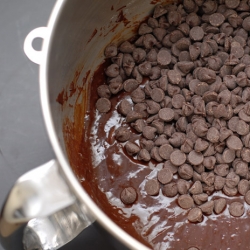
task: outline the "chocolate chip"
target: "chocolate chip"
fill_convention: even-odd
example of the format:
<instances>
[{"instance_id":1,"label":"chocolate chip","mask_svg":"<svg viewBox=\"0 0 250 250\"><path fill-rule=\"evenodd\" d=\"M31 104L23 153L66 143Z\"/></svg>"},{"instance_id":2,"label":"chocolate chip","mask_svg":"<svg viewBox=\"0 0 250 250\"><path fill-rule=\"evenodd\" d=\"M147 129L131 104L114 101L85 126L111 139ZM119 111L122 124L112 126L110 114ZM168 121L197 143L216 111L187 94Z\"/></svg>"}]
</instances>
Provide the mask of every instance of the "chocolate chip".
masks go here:
<instances>
[{"instance_id":1,"label":"chocolate chip","mask_svg":"<svg viewBox=\"0 0 250 250\"><path fill-rule=\"evenodd\" d=\"M177 188L177 184L175 182L171 182L171 183L164 185L163 189L162 190L163 194L168 197L172 197L176 196L178 192Z\"/></svg>"},{"instance_id":2,"label":"chocolate chip","mask_svg":"<svg viewBox=\"0 0 250 250\"><path fill-rule=\"evenodd\" d=\"M214 169L215 164L216 162L216 158L213 156L207 156L209 157L205 157L203 161L203 165L207 168L206 169L210 170Z\"/></svg>"},{"instance_id":3,"label":"chocolate chip","mask_svg":"<svg viewBox=\"0 0 250 250\"><path fill-rule=\"evenodd\" d=\"M140 113L133 110L129 112L126 117L126 122L128 122L128 123L136 121L138 119L144 118L143 117L143 115L140 111Z\"/></svg>"},{"instance_id":4,"label":"chocolate chip","mask_svg":"<svg viewBox=\"0 0 250 250\"><path fill-rule=\"evenodd\" d=\"M170 25L177 26L181 23L181 14L179 12L175 11L169 11L167 15L168 21Z\"/></svg>"},{"instance_id":5,"label":"chocolate chip","mask_svg":"<svg viewBox=\"0 0 250 250\"><path fill-rule=\"evenodd\" d=\"M207 215L211 215L214 209L214 202L215 201L211 200L207 202L199 206L199 207L202 211L203 213Z\"/></svg>"},{"instance_id":6,"label":"chocolate chip","mask_svg":"<svg viewBox=\"0 0 250 250\"><path fill-rule=\"evenodd\" d=\"M223 211L226 207L226 199L222 198L221 198L214 200L214 212L217 214L219 214L223 212Z\"/></svg>"},{"instance_id":7,"label":"chocolate chip","mask_svg":"<svg viewBox=\"0 0 250 250\"><path fill-rule=\"evenodd\" d=\"M227 146L229 149L236 150L241 150L243 146L242 142L237 136L231 135L226 141Z\"/></svg>"},{"instance_id":8,"label":"chocolate chip","mask_svg":"<svg viewBox=\"0 0 250 250\"><path fill-rule=\"evenodd\" d=\"M130 79L126 80L123 84L123 87L126 92L131 92L136 89L138 88L139 84L139 82L134 79Z\"/></svg>"},{"instance_id":9,"label":"chocolate chip","mask_svg":"<svg viewBox=\"0 0 250 250\"><path fill-rule=\"evenodd\" d=\"M160 120L155 120L150 124L157 129L157 133L161 135L162 133L163 135L164 129L164 122ZM162 134L162 138L166 138L165 134L164 137ZM164 144L166 143L163 143L160 145ZM166 142L167 144L167 141Z\"/></svg>"},{"instance_id":10,"label":"chocolate chip","mask_svg":"<svg viewBox=\"0 0 250 250\"><path fill-rule=\"evenodd\" d=\"M240 1L238 0L225 0L225 4L227 8L233 9L237 8L240 3Z\"/></svg>"},{"instance_id":11,"label":"chocolate chip","mask_svg":"<svg viewBox=\"0 0 250 250\"><path fill-rule=\"evenodd\" d=\"M192 61L195 61L200 56L201 50L199 46L191 45L190 44L189 49L190 57Z\"/></svg>"},{"instance_id":12,"label":"chocolate chip","mask_svg":"<svg viewBox=\"0 0 250 250\"><path fill-rule=\"evenodd\" d=\"M214 83L216 79L216 75L215 71L212 70L207 68L200 68L197 73L197 77L200 81L205 82L209 84L210 84Z\"/></svg>"},{"instance_id":13,"label":"chocolate chip","mask_svg":"<svg viewBox=\"0 0 250 250\"><path fill-rule=\"evenodd\" d=\"M240 119L236 127L236 132L240 135L245 135L249 133L249 126L245 121L241 120Z\"/></svg>"},{"instance_id":14,"label":"chocolate chip","mask_svg":"<svg viewBox=\"0 0 250 250\"><path fill-rule=\"evenodd\" d=\"M196 27L191 28L190 33L190 35L189 33L191 39L194 41L200 41L202 40L204 36L204 32L202 28L198 26L194 26Z\"/></svg>"},{"instance_id":15,"label":"chocolate chip","mask_svg":"<svg viewBox=\"0 0 250 250\"><path fill-rule=\"evenodd\" d=\"M209 195L212 195L215 190L214 187L214 185L209 186L206 184L202 183L203 188L203 192Z\"/></svg>"},{"instance_id":16,"label":"chocolate chip","mask_svg":"<svg viewBox=\"0 0 250 250\"><path fill-rule=\"evenodd\" d=\"M129 155L133 155L137 154L140 150L140 148L135 144L131 142L128 142L125 144L125 148L126 150Z\"/></svg>"},{"instance_id":17,"label":"chocolate chip","mask_svg":"<svg viewBox=\"0 0 250 250\"><path fill-rule=\"evenodd\" d=\"M173 152L173 148L172 146L168 144L166 144L162 145L159 149L159 153L162 158L166 160L169 160L170 158L171 153Z\"/></svg>"},{"instance_id":18,"label":"chocolate chip","mask_svg":"<svg viewBox=\"0 0 250 250\"><path fill-rule=\"evenodd\" d=\"M250 116L246 114L246 112L243 108L239 113L238 115L240 119L246 122L250 122Z\"/></svg>"},{"instance_id":19,"label":"chocolate chip","mask_svg":"<svg viewBox=\"0 0 250 250\"><path fill-rule=\"evenodd\" d=\"M103 113L107 113L111 108L111 102L106 98L99 98L96 103L96 108L99 112Z\"/></svg>"},{"instance_id":20,"label":"chocolate chip","mask_svg":"<svg viewBox=\"0 0 250 250\"><path fill-rule=\"evenodd\" d=\"M144 119L139 119L137 120L133 123L131 125L137 132L141 133L143 129L146 125L146 123Z\"/></svg>"},{"instance_id":21,"label":"chocolate chip","mask_svg":"<svg viewBox=\"0 0 250 250\"><path fill-rule=\"evenodd\" d=\"M192 104L188 103L183 103L182 110L182 114L185 116L189 116L193 114L194 108Z\"/></svg>"},{"instance_id":22,"label":"chocolate chip","mask_svg":"<svg viewBox=\"0 0 250 250\"><path fill-rule=\"evenodd\" d=\"M138 33L140 35L144 35L150 33L152 33L153 29L149 26L148 25L147 23L143 23L139 26ZM127 52L126 50L126 53L130 53L132 52Z\"/></svg>"},{"instance_id":23,"label":"chocolate chip","mask_svg":"<svg viewBox=\"0 0 250 250\"><path fill-rule=\"evenodd\" d=\"M203 154L205 158L206 157L211 156L216 154L216 153L215 149L214 144L210 143L207 149L205 150Z\"/></svg>"},{"instance_id":24,"label":"chocolate chip","mask_svg":"<svg viewBox=\"0 0 250 250\"><path fill-rule=\"evenodd\" d=\"M116 64L111 64L110 67L109 65L105 71L105 74L109 77L117 77L119 74L119 66Z\"/></svg>"},{"instance_id":25,"label":"chocolate chip","mask_svg":"<svg viewBox=\"0 0 250 250\"><path fill-rule=\"evenodd\" d=\"M122 65L122 63L124 54L122 53L118 53L118 55L111 58L111 61L115 64L117 64L120 68Z\"/></svg>"},{"instance_id":26,"label":"chocolate chip","mask_svg":"<svg viewBox=\"0 0 250 250\"><path fill-rule=\"evenodd\" d=\"M140 63L143 62L146 57L146 53L145 50L144 50L141 48L135 48L132 53L133 53L133 57L136 63Z\"/></svg>"},{"instance_id":27,"label":"chocolate chip","mask_svg":"<svg viewBox=\"0 0 250 250\"><path fill-rule=\"evenodd\" d=\"M248 87L244 88L244 89L242 93L242 100L245 104L246 103L250 101L250 88Z\"/></svg>"},{"instance_id":28,"label":"chocolate chip","mask_svg":"<svg viewBox=\"0 0 250 250\"><path fill-rule=\"evenodd\" d=\"M194 1L184 0L183 2L183 6L188 13L191 12L195 11L195 10L197 7Z\"/></svg>"},{"instance_id":29,"label":"chocolate chip","mask_svg":"<svg viewBox=\"0 0 250 250\"><path fill-rule=\"evenodd\" d=\"M208 195L204 193L199 194L193 195L193 199L195 203L195 204L200 205L204 203L208 200Z\"/></svg>"},{"instance_id":30,"label":"chocolate chip","mask_svg":"<svg viewBox=\"0 0 250 250\"><path fill-rule=\"evenodd\" d=\"M182 72L183 75L186 75L192 71L194 67L194 63L190 61L179 61L181 62L177 62L177 65L176 63L178 69ZM187 55L189 56L188 52Z\"/></svg>"},{"instance_id":31,"label":"chocolate chip","mask_svg":"<svg viewBox=\"0 0 250 250\"><path fill-rule=\"evenodd\" d=\"M201 175L202 180L206 185L211 186L215 183L214 182L215 176L213 172L203 172Z\"/></svg>"},{"instance_id":32,"label":"chocolate chip","mask_svg":"<svg viewBox=\"0 0 250 250\"><path fill-rule=\"evenodd\" d=\"M202 121L198 121L192 124L193 126L193 132L199 137L203 137L207 134L208 128L207 124L204 122Z\"/></svg>"},{"instance_id":33,"label":"chocolate chip","mask_svg":"<svg viewBox=\"0 0 250 250\"><path fill-rule=\"evenodd\" d=\"M233 161L235 158L235 151L231 149L226 148L223 153L222 158L224 162L225 163L229 163L233 162Z\"/></svg>"},{"instance_id":34,"label":"chocolate chip","mask_svg":"<svg viewBox=\"0 0 250 250\"><path fill-rule=\"evenodd\" d=\"M246 31L250 31L250 17L246 17L243 21L242 26Z\"/></svg>"},{"instance_id":35,"label":"chocolate chip","mask_svg":"<svg viewBox=\"0 0 250 250\"><path fill-rule=\"evenodd\" d=\"M194 195L201 194L203 191L202 185L200 181L198 181L194 182L194 183L189 190L190 193Z\"/></svg>"},{"instance_id":36,"label":"chocolate chip","mask_svg":"<svg viewBox=\"0 0 250 250\"><path fill-rule=\"evenodd\" d=\"M167 73L168 79L170 83L177 85L180 83L182 78L181 77L180 73L178 71L174 70L169 70Z\"/></svg>"},{"instance_id":37,"label":"chocolate chip","mask_svg":"<svg viewBox=\"0 0 250 250\"><path fill-rule=\"evenodd\" d=\"M106 58L110 58L116 56L117 54L117 46L114 44L110 44L105 48L104 53Z\"/></svg>"},{"instance_id":38,"label":"chocolate chip","mask_svg":"<svg viewBox=\"0 0 250 250\"><path fill-rule=\"evenodd\" d=\"M147 113L146 112L147 108L147 104L143 102L139 103L136 103L134 107L134 111L140 113L142 113L143 117L147 117Z\"/></svg>"},{"instance_id":39,"label":"chocolate chip","mask_svg":"<svg viewBox=\"0 0 250 250\"><path fill-rule=\"evenodd\" d=\"M155 196L159 194L160 187L159 182L155 179L150 179L149 181L148 179L145 185L145 191L146 191L148 195Z\"/></svg>"},{"instance_id":40,"label":"chocolate chip","mask_svg":"<svg viewBox=\"0 0 250 250\"><path fill-rule=\"evenodd\" d=\"M121 200L124 204L129 205L133 204L136 200L137 199L137 195L136 190L132 187L127 187L123 189L120 196Z\"/></svg>"},{"instance_id":41,"label":"chocolate chip","mask_svg":"<svg viewBox=\"0 0 250 250\"><path fill-rule=\"evenodd\" d=\"M160 102L164 99L165 95L164 91L160 88L154 88L151 93L151 97L153 101L154 99L154 101L159 103Z\"/></svg>"},{"instance_id":42,"label":"chocolate chip","mask_svg":"<svg viewBox=\"0 0 250 250\"><path fill-rule=\"evenodd\" d=\"M124 142L129 140L131 136L131 132L129 131L130 130L124 127L119 127L115 132L115 136L116 140L121 141L119 142Z\"/></svg>"},{"instance_id":43,"label":"chocolate chip","mask_svg":"<svg viewBox=\"0 0 250 250\"><path fill-rule=\"evenodd\" d=\"M167 30L163 28L159 27L155 27L153 30L153 32L154 36L158 39L157 40L161 42L162 40L165 36L167 34Z\"/></svg>"},{"instance_id":44,"label":"chocolate chip","mask_svg":"<svg viewBox=\"0 0 250 250\"><path fill-rule=\"evenodd\" d=\"M250 163L250 149L248 148L243 148L241 151L241 156L242 160L248 163Z\"/></svg>"},{"instance_id":45,"label":"chocolate chip","mask_svg":"<svg viewBox=\"0 0 250 250\"><path fill-rule=\"evenodd\" d=\"M134 45L132 44L128 41L124 41L119 47L119 50L123 53L132 53L134 49Z\"/></svg>"},{"instance_id":46,"label":"chocolate chip","mask_svg":"<svg viewBox=\"0 0 250 250\"><path fill-rule=\"evenodd\" d=\"M160 109L159 112L159 118L164 121L169 122L173 120L174 119L174 115L175 115L173 110L169 108L162 108L164 109Z\"/></svg>"},{"instance_id":47,"label":"chocolate chip","mask_svg":"<svg viewBox=\"0 0 250 250\"><path fill-rule=\"evenodd\" d=\"M244 196L248 192L250 188L249 181L245 179L244 179L240 180L240 181L238 185L238 192L242 195Z\"/></svg>"},{"instance_id":48,"label":"chocolate chip","mask_svg":"<svg viewBox=\"0 0 250 250\"><path fill-rule=\"evenodd\" d=\"M241 217L244 213L245 212L244 205L242 203L238 202L232 202L229 206L229 211L232 216L237 217Z\"/></svg>"},{"instance_id":49,"label":"chocolate chip","mask_svg":"<svg viewBox=\"0 0 250 250\"><path fill-rule=\"evenodd\" d=\"M189 153L193 150L193 146L194 144L191 139L187 138L186 138L184 142L181 146L181 151L187 154L188 153Z\"/></svg>"},{"instance_id":50,"label":"chocolate chip","mask_svg":"<svg viewBox=\"0 0 250 250\"><path fill-rule=\"evenodd\" d=\"M167 9L165 8L160 4L156 5L154 10L153 17L153 18L157 18L167 13Z\"/></svg>"},{"instance_id":51,"label":"chocolate chip","mask_svg":"<svg viewBox=\"0 0 250 250\"><path fill-rule=\"evenodd\" d=\"M151 157L149 151L144 148L145 149L141 149L138 154L137 157L138 160L146 161L147 162L151 160Z\"/></svg>"},{"instance_id":52,"label":"chocolate chip","mask_svg":"<svg viewBox=\"0 0 250 250\"><path fill-rule=\"evenodd\" d=\"M158 162L162 162L163 160L159 153L159 148L157 147L153 147L150 153L151 158L157 161Z\"/></svg>"},{"instance_id":53,"label":"chocolate chip","mask_svg":"<svg viewBox=\"0 0 250 250\"><path fill-rule=\"evenodd\" d=\"M226 177L226 181L225 183L227 187L231 188L235 188L238 184L240 180L240 177L234 172L230 172Z\"/></svg>"},{"instance_id":54,"label":"chocolate chip","mask_svg":"<svg viewBox=\"0 0 250 250\"><path fill-rule=\"evenodd\" d=\"M178 179L177 182L177 189L179 194L184 195L182 194L187 194L190 187L191 183L187 181L182 179Z\"/></svg>"},{"instance_id":55,"label":"chocolate chip","mask_svg":"<svg viewBox=\"0 0 250 250\"><path fill-rule=\"evenodd\" d=\"M209 16L209 20L210 24L216 27L219 27L225 20L224 14L223 16L221 13L215 13Z\"/></svg>"},{"instance_id":56,"label":"chocolate chip","mask_svg":"<svg viewBox=\"0 0 250 250\"><path fill-rule=\"evenodd\" d=\"M172 104L174 108L178 109L182 108L183 104L185 103L185 99L183 95L179 94L177 94L173 96L172 100Z\"/></svg>"},{"instance_id":57,"label":"chocolate chip","mask_svg":"<svg viewBox=\"0 0 250 250\"><path fill-rule=\"evenodd\" d=\"M187 194L182 194L184 195L180 195L178 198L178 203L181 208L186 209L192 208L194 206L194 202L191 196Z\"/></svg>"},{"instance_id":58,"label":"chocolate chip","mask_svg":"<svg viewBox=\"0 0 250 250\"><path fill-rule=\"evenodd\" d=\"M192 167L191 166L187 164L185 164L181 165L178 169L178 173L180 176L182 178L186 180L190 180L193 176L193 174L194 172Z\"/></svg>"},{"instance_id":59,"label":"chocolate chip","mask_svg":"<svg viewBox=\"0 0 250 250\"><path fill-rule=\"evenodd\" d=\"M250 147L250 134L246 135L241 137L243 143L245 147Z\"/></svg>"},{"instance_id":60,"label":"chocolate chip","mask_svg":"<svg viewBox=\"0 0 250 250\"><path fill-rule=\"evenodd\" d=\"M227 164L218 164L220 165L215 165L214 172L218 175L224 177L228 175L229 171L229 165Z\"/></svg>"},{"instance_id":61,"label":"chocolate chip","mask_svg":"<svg viewBox=\"0 0 250 250\"><path fill-rule=\"evenodd\" d=\"M198 138L195 143L195 144L194 148L196 152L201 152L207 149L209 145L209 143L207 141L203 140L200 138Z\"/></svg>"},{"instance_id":62,"label":"chocolate chip","mask_svg":"<svg viewBox=\"0 0 250 250\"><path fill-rule=\"evenodd\" d=\"M198 164L200 165L194 165L192 166L195 172L199 173L200 174L204 172L205 170L205 168L203 164Z\"/></svg>"},{"instance_id":63,"label":"chocolate chip","mask_svg":"<svg viewBox=\"0 0 250 250\"><path fill-rule=\"evenodd\" d=\"M232 135L232 131L226 128L227 127L224 127L220 128L219 142L220 141L221 142L225 141L228 137Z\"/></svg>"},{"instance_id":64,"label":"chocolate chip","mask_svg":"<svg viewBox=\"0 0 250 250\"><path fill-rule=\"evenodd\" d=\"M159 103L155 102L152 100L146 100L147 106L148 106L147 109L148 114L152 115L153 114L157 114L159 112L160 108L161 108Z\"/></svg>"},{"instance_id":65,"label":"chocolate chip","mask_svg":"<svg viewBox=\"0 0 250 250\"><path fill-rule=\"evenodd\" d=\"M188 155L188 160L191 164L196 165L198 165L202 163L204 158L202 154L193 150L194 151L191 151Z\"/></svg>"},{"instance_id":66,"label":"chocolate chip","mask_svg":"<svg viewBox=\"0 0 250 250\"><path fill-rule=\"evenodd\" d=\"M109 91L113 94L115 95L116 94L123 89L123 84L120 82L110 82L109 87Z\"/></svg>"},{"instance_id":67,"label":"chocolate chip","mask_svg":"<svg viewBox=\"0 0 250 250\"><path fill-rule=\"evenodd\" d=\"M169 84L167 86L167 92L170 97L172 97L176 94L180 93L180 87L175 85Z\"/></svg>"},{"instance_id":68,"label":"chocolate chip","mask_svg":"<svg viewBox=\"0 0 250 250\"><path fill-rule=\"evenodd\" d=\"M219 131L214 127L212 127L208 129L207 134L207 138L210 142L215 143L217 143L219 140L219 135L220 137Z\"/></svg>"},{"instance_id":69,"label":"chocolate chip","mask_svg":"<svg viewBox=\"0 0 250 250\"><path fill-rule=\"evenodd\" d=\"M161 147L162 145L169 144L169 143L168 139L167 139L165 134L160 134L156 140L154 141L155 145L156 146Z\"/></svg>"},{"instance_id":70,"label":"chocolate chip","mask_svg":"<svg viewBox=\"0 0 250 250\"><path fill-rule=\"evenodd\" d=\"M164 168L168 169L174 174L176 174L178 171L178 167L174 165L169 161L171 160L167 160L164 164Z\"/></svg>"},{"instance_id":71,"label":"chocolate chip","mask_svg":"<svg viewBox=\"0 0 250 250\"><path fill-rule=\"evenodd\" d=\"M231 97L231 92L227 89L222 91L218 94L217 100L218 102L225 105L229 104Z\"/></svg>"},{"instance_id":72,"label":"chocolate chip","mask_svg":"<svg viewBox=\"0 0 250 250\"><path fill-rule=\"evenodd\" d=\"M139 103L144 101L145 99L145 92L139 87L137 88L136 89L132 91L131 96L132 101L135 103Z\"/></svg>"},{"instance_id":73,"label":"chocolate chip","mask_svg":"<svg viewBox=\"0 0 250 250\"><path fill-rule=\"evenodd\" d=\"M146 61L144 62L140 64L139 63L138 69L139 73L144 76L150 76L152 72L152 66L150 62Z\"/></svg>"},{"instance_id":74,"label":"chocolate chip","mask_svg":"<svg viewBox=\"0 0 250 250\"><path fill-rule=\"evenodd\" d=\"M157 130L155 127L147 126L145 126L142 131L143 136L147 139L150 140L154 139L155 138L155 134Z\"/></svg>"},{"instance_id":75,"label":"chocolate chip","mask_svg":"<svg viewBox=\"0 0 250 250\"><path fill-rule=\"evenodd\" d=\"M163 48L161 49L160 49L157 55L157 63L162 66L166 66L170 64L171 62L171 54L168 49L164 48Z\"/></svg>"},{"instance_id":76,"label":"chocolate chip","mask_svg":"<svg viewBox=\"0 0 250 250\"><path fill-rule=\"evenodd\" d=\"M196 86L194 90L194 92L196 95L203 96L205 92L206 93L209 89L209 85L207 83L203 82L199 82Z\"/></svg>"},{"instance_id":77,"label":"chocolate chip","mask_svg":"<svg viewBox=\"0 0 250 250\"><path fill-rule=\"evenodd\" d=\"M172 172L168 169L166 168L164 168L158 172L157 177L159 182L163 184L167 184L171 182L173 177L173 176Z\"/></svg>"},{"instance_id":78,"label":"chocolate chip","mask_svg":"<svg viewBox=\"0 0 250 250\"><path fill-rule=\"evenodd\" d=\"M190 53L187 51L181 51L178 57L179 61L180 62L191 61Z\"/></svg>"},{"instance_id":79,"label":"chocolate chip","mask_svg":"<svg viewBox=\"0 0 250 250\"><path fill-rule=\"evenodd\" d=\"M246 193L244 198L247 204L250 205L250 190L248 191L246 192L248 193Z\"/></svg>"},{"instance_id":80,"label":"chocolate chip","mask_svg":"<svg viewBox=\"0 0 250 250\"><path fill-rule=\"evenodd\" d=\"M236 117L232 117L228 122L228 128L234 132L236 132L236 130L238 123L240 119L239 118L235 116Z\"/></svg>"},{"instance_id":81,"label":"chocolate chip","mask_svg":"<svg viewBox=\"0 0 250 250\"><path fill-rule=\"evenodd\" d=\"M140 144L141 148L148 150L146 151L151 151L151 150L154 146L154 142L151 140L147 140L144 138L143 138L140 140Z\"/></svg>"},{"instance_id":82,"label":"chocolate chip","mask_svg":"<svg viewBox=\"0 0 250 250\"><path fill-rule=\"evenodd\" d=\"M109 89L109 87L110 86L106 85L102 84L104 85L100 85L97 89L98 96L101 97L109 99L111 97L111 93Z\"/></svg>"},{"instance_id":83,"label":"chocolate chip","mask_svg":"<svg viewBox=\"0 0 250 250\"><path fill-rule=\"evenodd\" d=\"M241 47L240 43L236 42L232 42L231 45L231 54L235 56L237 58L241 58L244 54L244 50L242 46Z\"/></svg>"},{"instance_id":84,"label":"chocolate chip","mask_svg":"<svg viewBox=\"0 0 250 250\"><path fill-rule=\"evenodd\" d=\"M189 211L188 215L188 219L189 221L194 223L201 222L203 219L202 211L201 209L196 207L197 208L193 208Z\"/></svg>"},{"instance_id":85,"label":"chocolate chip","mask_svg":"<svg viewBox=\"0 0 250 250\"><path fill-rule=\"evenodd\" d=\"M201 175L195 171L193 173L193 179L194 183L196 181L201 181L202 179L201 180Z\"/></svg>"},{"instance_id":86,"label":"chocolate chip","mask_svg":"<svg viewBox=\"0 0 250 250\"><path fill-rule=\"evenodd\" d=\"M217 190L222 190L225 184L225 178L220 176L217 176L216 174L214 182L214 186L215 190L219 191Z\"/></svg>"},{"instance_id":87,"label":"chocolate chip","mask_svg":"<svg viewBox=\"0 0 250 250\"><path fill-rule=\"evenodd\" d=\"M242 177L245 177L247 175L248 171L248 164L245 162L240 160L236 161L237 159L233 162L233 164L235 171L236 174Z\"/></svg>"}]
</instances>

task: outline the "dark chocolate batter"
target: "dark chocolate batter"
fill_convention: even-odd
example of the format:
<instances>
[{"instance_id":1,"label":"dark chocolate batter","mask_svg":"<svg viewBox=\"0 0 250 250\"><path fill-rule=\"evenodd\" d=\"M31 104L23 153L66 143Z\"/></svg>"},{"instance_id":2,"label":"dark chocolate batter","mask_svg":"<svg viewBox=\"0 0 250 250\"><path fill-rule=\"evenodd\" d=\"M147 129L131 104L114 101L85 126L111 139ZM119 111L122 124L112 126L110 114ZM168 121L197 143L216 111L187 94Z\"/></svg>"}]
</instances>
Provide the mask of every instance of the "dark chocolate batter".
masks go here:
<instances>
[{"instance_id":1,"label":"dark chocolate batter","mask_svg":"<svg viewBox=\"0 0 250 250\"><path fill-rule=\"evenodd\" d=\"M244 201L242 196L233 197L231 198L224 195L220 192L216 192L208 199L214 199L218 197L224 197L227 201L227 207L223 213L219 215L213 214L209 216L204 216L202 222L198 224L188 222L187 217L188 210L184 210L177 205L177 196L173 198L168 198L163 195L161 190L158 196L148 196L144 188L147 178L156 177L157 172L164 165L151 161L145 164L137 160L126 154L121 143L117 143L114 137L114 132L121 124L125 124L124 118L116 112L116 107L120 100L126 97L127 93L122 93L111 98L112 108L107 114L100 114L94 109L97 98L97 87L105 81L104 69L109 62L105 62L95 73L87 94L83 95L87 97L86 110L84 112L80 106L75 106L75 120L73 123L68 120L64 121L64 136L67 150L71 166L85 189L102 210L116 223L123 229L143 243L155 249L181 249L185 250L191 247L196 247L200 249L250 249L250 240L249 236L250 230L250 208ZM123 188L133 186L137 191L138 196L136 202L132 205L124 205L120 199L120 194ZM235 201L241 201L245 207L245 212L243 216L238 219L229 215L228 206ZM133 137L132 141L139 140L139 135ZM85 120L82 115L85 112Z\"/></svg>"}]
</instances>

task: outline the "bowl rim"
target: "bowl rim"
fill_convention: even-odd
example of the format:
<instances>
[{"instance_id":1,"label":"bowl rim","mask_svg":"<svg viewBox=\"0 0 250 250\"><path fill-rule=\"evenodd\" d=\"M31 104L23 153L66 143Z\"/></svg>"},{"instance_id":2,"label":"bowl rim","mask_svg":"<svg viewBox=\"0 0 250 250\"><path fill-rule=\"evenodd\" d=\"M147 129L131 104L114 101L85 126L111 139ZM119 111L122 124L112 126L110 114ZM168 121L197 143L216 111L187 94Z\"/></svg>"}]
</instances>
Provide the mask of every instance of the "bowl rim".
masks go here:
<instances>
[{"instance_id":1,"label":"bowl rim","mask_svg":"<svg viewBox=\"0 0 250 250\"><path fill-rule=\"evenodd\" d=\"M62 10L66 4L67 0L57 0L50 16L47 27L48 29L48 36L44 40L42 48L44 55L42 61L40 65L39 73L40 91L40 96L43 115L47 131L50 141L63 174L67 182L71 189L82 204L84 204L91 213L103 227L125 245L131 249L147 250L150 249L131 236L111 220L96 204L90 197L80 184L77 179L72 170L64 154L59 142L53 121L49 99L48 73L49 67L49 62L48 58L51 51L51 47L53 40L53 34L56 27L59 21Z\"/></svg>"}]
</instances>

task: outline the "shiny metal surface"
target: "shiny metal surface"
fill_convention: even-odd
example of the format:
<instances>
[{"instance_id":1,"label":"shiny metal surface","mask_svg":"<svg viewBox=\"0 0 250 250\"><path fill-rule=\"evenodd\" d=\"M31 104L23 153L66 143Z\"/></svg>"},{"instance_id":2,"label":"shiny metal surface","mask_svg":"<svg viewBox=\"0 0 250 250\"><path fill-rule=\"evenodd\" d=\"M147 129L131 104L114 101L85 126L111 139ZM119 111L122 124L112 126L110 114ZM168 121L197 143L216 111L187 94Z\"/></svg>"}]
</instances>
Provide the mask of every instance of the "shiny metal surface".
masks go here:
<instances>
[{"instance_id":1,"label":"shiny metal surface","mask_svg":"<svg viewBox=\"0 0 250 250\"><path fill-rule=\"evenodd\" d=\"M49 141L42 114L39 93L39 67L30 61L24 53L23 48L24 39L31 30L40 26L46 26L53 7L56 1L54 0L5 0L1 1L0 16L1 23L0 32L2 38L0 44L1 55L0 62L0 84L1 88L0 109L0 135L1 139L0 144L0 205L4 203L7 195L18 178L25 173L46 162L55 157L51 145ZM94 250L98 249L109 250L113 249L108 240L97 229L97 221L85 229L76 238L59 249L62 250ZM18 249L18 242L12 239L9 249ZM34 44L35 48L39 49L41 44L41 39L35 39ZM20 249L23 249L22 242L23 233L19 240L21 244ZM4 247L0 244L0 250L4 250Z\"/></svg>"},{"instance_id":2,"label":"shiny metal surface","mask_svg":"<svg viewBox=\"0 0 250 250\"><path fill-rule=\"evenodd\" d=\"M37 63L40 63L40 87L41 99L44 117L51 143L59 163L60 173L76 200L74 204L79 204L79 207L84 207L78 210L68 207L68 212L66 217L66 221L73 221L72 225L75 225L73 218L82 218L83 222L81 226L72 227L69 231L69 235L74 236L91 222L90 215L91 213L103 227L125 245L131 249L136 249L143 250L148 248L136 240L124 231L106 216L83 189L70 166L64 144L62 125L65 118L74 121L74 108L79 100L77 90L63 105L63 110L60 104L56 101L59 94L63 89L68 92L73 76L77 69L81 71L79 79L86 77L86 82L84 85L81 79L76 84L86 91L91 78L95 69L103 60L103 50L114 38L116 42L129 38L133 33L133 26L126 27L122 21L117 22L119 12L114 13L112 9L122 9L126 20L135 22L140 21L148 15L152 9L152 5L150 0L99 1L83 0L58 0L51 15L46 32L42 50L43 56L39 59L35 59L31 56ZM57 231L53 229L55 216L58 220L55 224L64 220L64 210L54 214L44 219L39 218L39 214L28 210L28 212L22 213L22 219L26 213L30 216L25 219L33 217L34 219L30 220L25 230L26 233L24 239L26 249L56 249L71 238L66 235L58 233L52 239L47 232L55 232ZM24 219L19 223L27 223ZM51 208L50 213L56 212Z\"/></svg>"},{"instance_id":3,"label":"shiny metal surface","mask_svg":"<svg viewBox=\"0 0 250 250\"><path fill-rule=\"evenodd\" d=\"M27 225L24 230L23 241L24 249L27 250L39 249L46 250L57 249L64 245L70 241L74 238L84 229L90 225L93 221L89 219L86 215L84 207L79 202L75 202L75 203L68 207L46 217L35 218L29 221Z\"/></svg>"},{"instance_id":4,"label":"shiny metal surface","mask_svg":"<svg viewBox=\"0 0 250 250\"><path fill-rule=\"evenodd\" d=\"M93 220L86 216L85 206L78 202L76 198L67 185L59 172L58 162L52 160L47 163L35 169L28 172L19 178L11 190L2 211L0 222L0 237L2 245L8 249L9 242L18 237L23 239L23 246L25 250L40 249L57 249L71 240L81 232L85 228L91 224Z\"/></svg>"},{"instance_id":5,"label":"shiny metal surface","mask_svg":"<svg viewBox=\"0 0 250 250\"><path fill-rule=\"evenodd\" d=\"M130 37L133 33L133 27L125 28L123 22L116 23L115 21L120 13L112 13L112 6L116 9L122 7L127 19L135 21L140 21L152 11L152 5L149 0L143 1L136 0L126 1L110 1L72 0L68 1L58 0L50 19L48 27L48 39L45 39L43 46L43 52L46 53L46 60L40 66L40 77L41 97L44 116L51 143L66 179L77 197L88 209L89 213L91 213L103 227L125 245L131 249L143 250L148 248L132 237L106 216L92 200L82 187L73 172L68 161L62 133L62 122L65 116L73 120L74 110L71 106L76 104L76 97L77 93L70 98L63 108L63 112L60 104L56 102L57 96L62 90L67 88L72 79L75 72L78 68L84 65L79 78L85 76L86 72L90 71L86 84L82 86L82 81L77 82L85 89L87 89L87 85L96 68L103 59L103 50L114 37L114 33L109 31L115 27L115 34L120 34L115 38L117 42ZM100 27L107 31L105 35L100 38ZM89 41L95 29L98 29L96 36Z\"/></svg>"}]
</instances>

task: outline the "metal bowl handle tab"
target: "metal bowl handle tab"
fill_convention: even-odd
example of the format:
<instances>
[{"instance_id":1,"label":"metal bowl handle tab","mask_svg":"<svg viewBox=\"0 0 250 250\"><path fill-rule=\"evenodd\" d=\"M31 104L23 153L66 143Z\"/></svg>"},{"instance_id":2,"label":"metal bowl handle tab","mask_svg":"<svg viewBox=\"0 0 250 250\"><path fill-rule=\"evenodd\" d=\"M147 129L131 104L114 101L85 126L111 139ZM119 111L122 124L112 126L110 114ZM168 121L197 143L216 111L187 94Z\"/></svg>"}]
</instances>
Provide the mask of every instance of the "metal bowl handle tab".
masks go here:
<instances>
[{"instance_id":1,"label":"metal bowl handle tab","mask_svg":"<svg viewBox=\"0 0 250 250\"><path fill-rule=\"evenodd\" d=\"M57 249L64 245L78 235L82 230L90 225L94 221L87 215L85 207L77 200L59 171L58 161L52 160L47 163L35 169L28 172L19 178L11 190L1 212L0 223L0 239L4 248L8 250L17 250L21 249L30 250L39 249L48 250Z\"/></svg>"},{"instance_id":2,"label":"metal bowl handle tab","mask_svg":"<svg viewBox=\"0 0 250 250\"><path fill-rule=\"evenodd\" d=\"M25 53L29 59L33 62L37 64L41 64L42 61L44 56L45 56L41 49L40 51L34 49L32 44L35 38L39 38L46 39L46 38L48 35L48 28L46 27L38 27L30 32L26 37L24 42L24 46L23 48Z\"/></svg>"}]
</instances>

